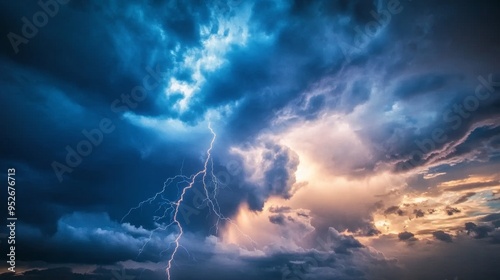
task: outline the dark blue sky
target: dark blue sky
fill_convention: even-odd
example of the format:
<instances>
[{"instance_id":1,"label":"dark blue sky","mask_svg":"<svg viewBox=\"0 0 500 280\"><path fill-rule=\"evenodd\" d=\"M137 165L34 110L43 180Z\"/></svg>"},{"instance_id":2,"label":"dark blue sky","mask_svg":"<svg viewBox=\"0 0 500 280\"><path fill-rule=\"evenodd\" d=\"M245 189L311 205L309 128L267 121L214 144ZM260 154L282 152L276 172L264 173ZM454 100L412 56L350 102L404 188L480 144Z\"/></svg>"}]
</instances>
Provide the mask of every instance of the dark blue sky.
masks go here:
<instances>
[{"instance_id":1,"label":"dark blue sky","mask_svg":"<svg viewBox=\"0 0 500 280\"><path fill-rule=\"evenodd\" d=\"M323 1L244 1L240 0L188 1L133 0L125 1L40 0L0 2L0 114L1 120L0 170L5 180L7 168L15 168L17 181L16 276L0 273L0 279L168 279L165 270L173 254L171 279L499 279L500 213L500 34L500 6L492 1L341 0ZM5 260L7 240L2 238L0 247ZM178 250L174 252L176 237L180 236Z\"/></svg>"}]
</instances>

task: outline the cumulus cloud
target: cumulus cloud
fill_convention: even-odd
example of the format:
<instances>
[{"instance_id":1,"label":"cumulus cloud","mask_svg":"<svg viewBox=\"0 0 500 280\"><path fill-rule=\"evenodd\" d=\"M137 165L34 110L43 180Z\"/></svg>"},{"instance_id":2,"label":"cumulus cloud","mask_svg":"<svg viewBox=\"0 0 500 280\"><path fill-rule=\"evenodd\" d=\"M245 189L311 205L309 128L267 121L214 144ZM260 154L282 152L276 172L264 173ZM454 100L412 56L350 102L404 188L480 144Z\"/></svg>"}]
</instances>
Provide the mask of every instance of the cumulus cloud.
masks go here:
<instances>
[{"instance_id":1,"label":"cumulus cloud","mask_svg":"<svg viewBox=\"0 0 500 280\"><path fill-rule=\"evenodd\" d=\"M253 192L249 203L252 209L262 209L265 201L272 196L278 196L286 199L291 197L294 191L294 184L296 183L295 172L299 163L299 158L295 152L288 147L270 142L264 144L248 148L234 148L233 151L242 157L245 170L249 179L247 187Z\"/></svg>"}]
</instances>

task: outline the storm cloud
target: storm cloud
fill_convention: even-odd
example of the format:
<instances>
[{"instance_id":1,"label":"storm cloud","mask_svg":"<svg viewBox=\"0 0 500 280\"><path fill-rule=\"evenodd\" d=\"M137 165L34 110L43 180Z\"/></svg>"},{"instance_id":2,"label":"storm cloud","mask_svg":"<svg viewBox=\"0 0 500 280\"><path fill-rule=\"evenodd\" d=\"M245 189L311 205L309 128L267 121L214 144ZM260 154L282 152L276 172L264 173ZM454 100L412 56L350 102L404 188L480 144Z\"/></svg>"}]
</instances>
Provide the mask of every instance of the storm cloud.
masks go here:
<instances>
[{"instance_id":1,"label":"storm cloud","mask_svg":"<svg viewBox=\"0 0 500 280\"><path fill-rule=\"evenodd\" d=\"M500 5L491 1L453 1L353 0L207 1L147 0L119 1L44 0L25 3L1 2L0 34L0 127L3 133L0 149L0 168L16 170L17 251L20 275L0 274L0 279L108 279L119 273L145 279L165 279L165 268L178 235L180 244L171 279L292 279L415 279L429 254L440 251L440 260L432 263L444 270L457 265L451 253L462 250L466 256L492 251L499 244L500 142L500 40L498 34ZM484 277L499 278L499 270L486 257L470 265L476 270L484 269ZM455 277L440 272L438 267L425 277ZM2 240L0 247L5 253L8 244ZM470 278L472 274L464 268L460 272Z\"/></svg>"}]
</instances>

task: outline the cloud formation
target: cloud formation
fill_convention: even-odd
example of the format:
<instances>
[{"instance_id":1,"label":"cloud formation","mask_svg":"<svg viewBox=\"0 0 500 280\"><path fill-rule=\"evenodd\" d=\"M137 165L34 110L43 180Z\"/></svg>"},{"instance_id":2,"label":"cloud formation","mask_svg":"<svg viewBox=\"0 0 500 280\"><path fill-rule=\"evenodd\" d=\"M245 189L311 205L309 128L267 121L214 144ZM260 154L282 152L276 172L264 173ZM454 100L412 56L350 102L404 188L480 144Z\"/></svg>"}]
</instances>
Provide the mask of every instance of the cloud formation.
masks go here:
<instances>
[{"instance_id":1,"label":"cloud formation","mask_svg":"<svg viewBox=\"0 0 500 280\"><path fill-rule=\"evenodd\" d=\"M184 233L173 273L176 279L223 279L229 270L239 279L412 279L495 279L500 277L494 253L499 243L500 143L500 77L498 55L499 5L490 1L405 1L401 0L263 1L87 1L44 0L30 3L1 2L0 83L0 128L5 132L0 151L0 165L4 170L15 167L18 178L18 247L23 275L0 274L0 279L51 279L57 275L71 279L109 279L114 271L154 279L165 279L164 266L179 230L166 222L186 180L202 167L211 138L209 124L217 134L209 164L214 180L207 183L225 219L215 216L203 194L202 181L197 180L185 197L181 215ZM139 202L159 192L166 190L123 218ZM470 271L454 257L460 252L470 264ZM475 260L466 258L485 252ZM426 259L434 254L440 259Z\"/></svg>"}]
</instances>

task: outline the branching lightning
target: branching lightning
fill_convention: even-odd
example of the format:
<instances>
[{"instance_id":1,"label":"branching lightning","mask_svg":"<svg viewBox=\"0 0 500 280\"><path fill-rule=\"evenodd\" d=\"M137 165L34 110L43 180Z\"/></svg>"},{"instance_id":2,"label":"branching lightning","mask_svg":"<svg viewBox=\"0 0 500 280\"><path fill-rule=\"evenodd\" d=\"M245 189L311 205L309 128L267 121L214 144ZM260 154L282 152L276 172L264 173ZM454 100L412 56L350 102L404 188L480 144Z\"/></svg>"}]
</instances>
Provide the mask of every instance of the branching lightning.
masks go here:
<instances>
[{"instance_id":1,"label":"branching lightning","mask_svg":"<svg viewBox=\"0 0 500 280\"><path fill-rule=\"evenodd\" d=\"M152 220L155 221L156 228L150 232L149 237L140 250L139 255L143 252L146 246L152 238L155 232L167 230L171 226L175 225L179 231L174 240L169 246L173 244L173 250L168 260L166 269L167 279L171 280L171 270L176 254L181 246L180 241L184 233L184 230L178 216L186 195L188 191L194 187L200 176L204 194L204 198L203 203L207 203L211 212L217 216L217 220L214 226L216 234L219 232L219 223L222 221L229 223L237 228L238 232L247 238L255 245L256 243L247 235L242 232L236 224L229 218L221 214L220 206L217 200L218 189L219 184L217 178L214 173L213 161L211 153L217 136L210 123L208 127L212 135L212 138L204 160L203 169L188 177L182 174L182 169L180 174L167 179L164 183L162 190L158 192L153 196L141 202L135 207L131 208L121 221L127 218L132 212L141 208L146 204L150 204L158 199L162 199L155 213L161 212L163 208L163 215L155 215ZM179 194L177 201L172 201L164 197L169 186L176 181ZM214 189L211 195L206 181L210 181L213 185ZM161 220L168 218L169 213L171 217L168 224L161 223ZM180 191L179 189L180 184L184 186Z\"/></svg>"}]
</instances>

